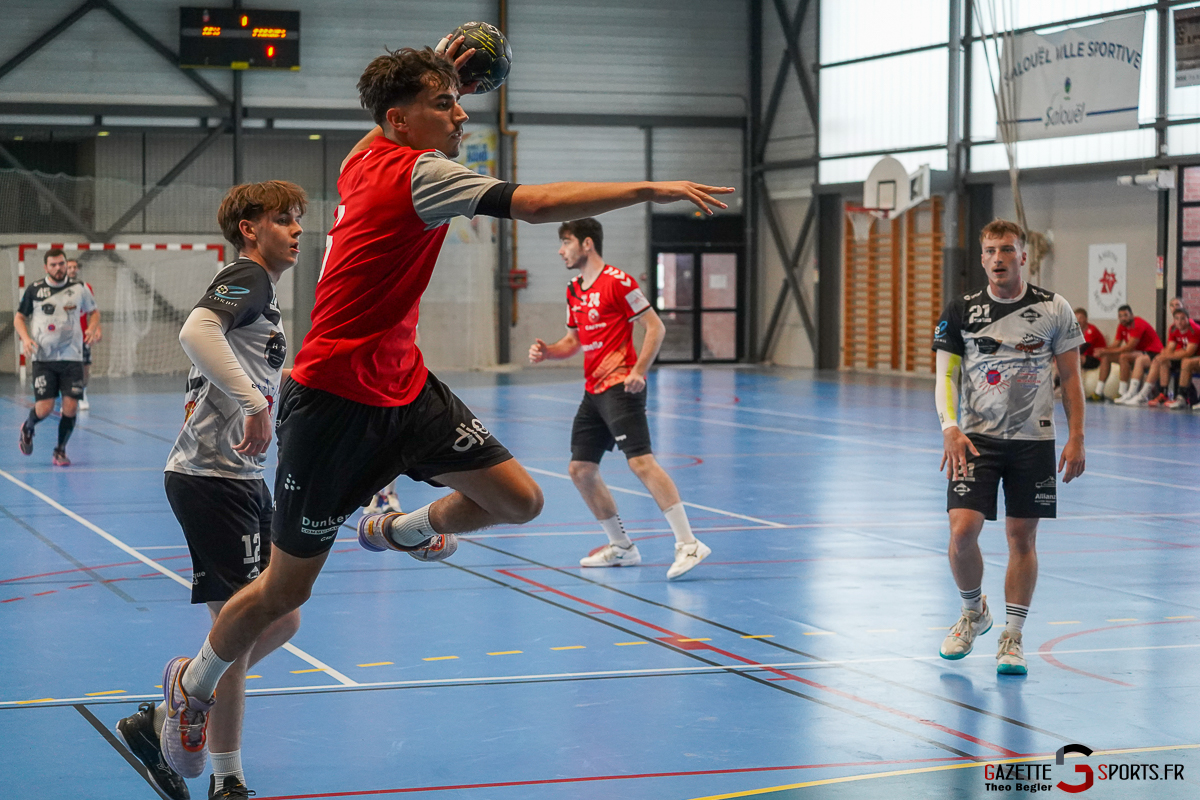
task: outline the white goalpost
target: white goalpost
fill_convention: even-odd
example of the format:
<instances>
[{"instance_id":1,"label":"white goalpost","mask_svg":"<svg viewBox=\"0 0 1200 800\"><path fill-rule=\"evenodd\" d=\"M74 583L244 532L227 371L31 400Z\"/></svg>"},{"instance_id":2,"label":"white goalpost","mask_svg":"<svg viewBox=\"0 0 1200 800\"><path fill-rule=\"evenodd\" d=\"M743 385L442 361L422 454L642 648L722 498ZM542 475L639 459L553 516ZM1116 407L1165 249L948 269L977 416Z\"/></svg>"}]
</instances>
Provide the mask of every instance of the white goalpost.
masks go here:
<instances>
[{"instance_id":1,"label":"white goalpost","mask_svg":"<svg viewBox=\"0 0 1200 800\"><path fill-rule=\"evenodd\" d=\"M214 243L70 243L34 242L17 245L15 309L29 284L42 276L45 252L56 248L80 262L80 279L92 286L101 315L103 338L92 349L92 376L125 377L137 374L161 374L186 371L189 363L176 338L185 318L224 263L225 245ZM27 360L16 343L17 370L22 384L26 382Z\"/></svg>"}]
</instances>

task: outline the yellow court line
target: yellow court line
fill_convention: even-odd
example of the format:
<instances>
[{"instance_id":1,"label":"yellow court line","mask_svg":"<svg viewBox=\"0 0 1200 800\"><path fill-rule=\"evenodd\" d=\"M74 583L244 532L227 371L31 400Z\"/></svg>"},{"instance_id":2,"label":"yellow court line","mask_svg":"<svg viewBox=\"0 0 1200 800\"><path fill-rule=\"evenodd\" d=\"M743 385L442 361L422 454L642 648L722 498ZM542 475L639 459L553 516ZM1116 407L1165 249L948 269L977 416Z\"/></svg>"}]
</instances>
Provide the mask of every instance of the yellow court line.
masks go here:
<instances>
[{"instance_id":1,"label":"yellow court line","mask_svg":"<svg viewBox=\"0 0 1200 800\"><path fill-rule=\"evenodd\" d=\"M161 685L155 685L155 687L153 688L160 689L160 690L164 687Z\"/></svg>"},{"instance_id":2,"label":"yellow court line","mask_svg":"<svg viewBox=\"0 0 1200 800\"><path fill-rule=\"evenodd\" d=\"M456 659L459 657L453 655L449 656L433 657L422 658L423 661L430 661L451 660Z\"/></svg>"},{"instance_id":3,"label":"yellow court line","mask_svg":"<svg viewBox=\"0 0 1200 800\"><path fill-rule=\"evenodd\" d=\"M91 697L109 695L117 694L126 693L126 690L109 690L105 691L90 693L86 693L85 696Z\"/></svg>"},{"instance_id":4,"label":"yellow court line","mask_svg":"<svg viewBox=\"0 0 1200 800\"><path fill-rule=\"evenodd\" d=\"M388 665L392 665L395 663L390 661L384 662L375 662L369 663L359 664L356 666L364 668Z\"/></svg>"},{"instance_id":5,"label":"yellow court line","mask_svg":"<svg viewBox=\"0 0 1200 800\"><path fill-rule=\"evenodd\" d=\"M1136 618L1116 618L1112 619L1105 620L1108 622L1133 622L1139 620Z\"/></svg>"},{"instance_id":6,"label":"yellow court line","mask_svg":"<svg viewBox=\"0 0 1200 800\"><path fill-rule=\"evenodd\" d=\"M294 670L290 672L293 674L302 674L318 672L324 672L327 670L324 668L310 668L312 669Z\"/></svg>"},{"instance_id":7,"label":"yellow court line","mask_svg":"<svg viewBox=\"0 0 1200 800\"><path fill-rule=\"evenodd\" d=\"M711 641L711 638L683 638L675 640L682 643L686 642L702 642Z\"/></svg>"},{"instance_id":8,"label":"yellow court line","mask_svg":"<svg viewBox=\"0 0 1200 800\"><path fill-rule=\"evenodd\" d=\"M745 635L741 638L748 639L774 638L774 635L767 635Z\"/></svg>"},{"instance_id":9,"label":"yellow court line","mask_svg":"<svg viewBox=\"0 0 1200 800\"><path fill-rule=\"evenodd\" d=\"M246 675L245 678L248 679L258 679L263 677L260 675Z\"/></svg>"},{"instance_id":10,"label":"yellow court line","mask_svg":"<svg viewBox=\"0 0 1200 800\"><path fill-rule=\"evenodd\" d=\"M573 646L569 646L551 647L550 649L555 651L564 650L585 649L586 646L577 645Z\"/></svg>"},{"instance_id":11,"label":"yellow court line","mask_svg":"<svg viewBox=\"0 0 1200 800\"><path fill-rule=\"evenodd\" d=\"M486 654L490 656L495 656L517 654L522 654L524 651L516 650L509 651L505 651L489 652Z\"/></svg>"},{"instance_id":12,"label":"yellow court line","mask_svg":"<svg viewBox=\"0 0 1200 800\"><path fill-rule=\"evenodd\" d=\"M1046 624L1053 625L1081 624L1080 620L1068 620L1066 621L1051 621Z\"/></svg>"},{"instance_id":13,"label":"yellow court line","mask_svg":"<svg viewBox=\"0 0 1200 800\"><path fill-rule=\"evenodd\" d=\"M989 764L1027 763L1055 759L1055 754L1048 754L1043 756L974 762L873 773L803 782L719 795L706 796L692 800L728 800L772 793L786 790L861 781L874 779L961 769L982 767ZM1119 749L1093 752L1091 756L1102 756L1200 748L1200 744L1182 745Z\"/></svg>"},{"instance_id":14,"label":"yellow court line","mask_svg":"<svg viewBox=\"0 0 1200 800\"><path fill-rule=\"evenodd\" d=\"M19 701L15 704L28 704L54 701L54 698L41 698L31 700Z\"/></svg>"},{"instance_id":15,"label":"yellow court line","mask_svg":"<svg viewBox=\"0 0 1200 800\"><path fill-rule=\"evenodd\" d=\"M1182 616L1169 616L1164 618L1170 620L1181 619L1193 619L1196 617L1193 615L1184 615Z\"/></svg>"},{"instance_id":16,"label":"yellow court line","mask_svg":"<svg viewBox=\"0 0 1200 800\"><path fill-rule=\"evenodd\" d=\"M836 635L835 632L827 631L815 631L813 632L803 632L803 635L808 636Z\"/></svg>"},{"instance_id":17,"label":"yellow court line","mask_svg":"<svg viewBox=\"0 0 1200 800\"><path fill-rule=\"evenodd\" d=\"M644 645L649 643L645 641L631 641L629 642L618 642L613 644L616 646L625 646Z\"/></svg>"}]
</instances>

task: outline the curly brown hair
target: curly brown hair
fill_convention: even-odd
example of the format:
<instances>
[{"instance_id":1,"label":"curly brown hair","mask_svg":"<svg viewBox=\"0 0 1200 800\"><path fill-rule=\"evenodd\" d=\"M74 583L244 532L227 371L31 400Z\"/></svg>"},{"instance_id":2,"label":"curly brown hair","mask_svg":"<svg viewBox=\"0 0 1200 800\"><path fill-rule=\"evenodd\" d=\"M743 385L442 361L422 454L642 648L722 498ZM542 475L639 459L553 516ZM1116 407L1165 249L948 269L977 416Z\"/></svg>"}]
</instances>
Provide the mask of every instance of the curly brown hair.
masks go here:
<instances>
[{"instance_id":1,"label":"curly brown hair","mask_svg":"<svg viewBox=\"0 0 1200 800\"><path fill-rule=\"evenodd\" d=\"M460 85L459 77L452 63L447 59L438 55L429 47L420 50L405 48L378 56L367 65L357 85L361 105L370 113L376 124L383 127L388 109L412 103L424 87L430 86L458 89Z\"/></svg>"},{"instance_id":2,"label":"curly brown hair","mask_svg":"<svg viewBox=\"0 0 1200 800\"><path fill-rule=\"evenodd\" d=\"M302 187L288 181L267 181L260 183L236 185L230 189L222 201L217 216L224 237L241 252L245 244L239 225L242 220L257 221L263 214L289 211L296 208L302 216L307 210L307 196Z\"/></svg>"}]
</instances>

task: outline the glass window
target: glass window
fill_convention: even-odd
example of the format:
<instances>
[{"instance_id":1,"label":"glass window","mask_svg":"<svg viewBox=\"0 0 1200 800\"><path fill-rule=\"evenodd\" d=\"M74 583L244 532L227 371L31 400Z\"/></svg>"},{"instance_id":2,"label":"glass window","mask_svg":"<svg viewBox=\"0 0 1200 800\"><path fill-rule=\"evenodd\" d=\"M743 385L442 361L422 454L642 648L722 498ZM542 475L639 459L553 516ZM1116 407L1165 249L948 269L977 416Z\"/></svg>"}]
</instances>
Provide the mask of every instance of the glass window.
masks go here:
<instances>
[{"instance_id":1,"label":"glass window","mask_svg":"<svg viewBox=\"0 0 1200 800\"><path fill-rule=\"evenodd\" d=\"M1147 128L1136 130L1017 142L1017 164L1021 169L1151 158L1155 157L1155 130ZM1004 146L997 144L974 145L971 149L971 172L976 173L1008 170L1008 164Z\"/></svg>"},{"instance_id":2,"label":"glass window","mask_svg":"<svg viewBox=\"0 0 1200 800\"><path fill-rule=\"evenodd\" d=\"M892 149L930 147L945 143L947 135L948 54L946 50L934 50L820 70L820 132L821 156L826 156Z\"/></svg>"},{"instance_id":3,"label":"glass window","mask_svg":"<svg viewBox=\"0 0 1200 800\"><path fill-rule=\"evenodd\" d=\"M949 0L907 0L903 3L875 0L821 0L821 58L823 63L831 63L940 43L947 43L949 35Z\"/></svg>"},{"instance_id":4,"label":"glass window","mask_svg":"<svg viewBox=\"0 0 1200 800\"><path fill-rule=\"evenodd\" d=\"M703 253L701 257L702 284L701 289L701 307L706 308L737 308L737 255L732 253Z\"/></svg>"}]
</instances>

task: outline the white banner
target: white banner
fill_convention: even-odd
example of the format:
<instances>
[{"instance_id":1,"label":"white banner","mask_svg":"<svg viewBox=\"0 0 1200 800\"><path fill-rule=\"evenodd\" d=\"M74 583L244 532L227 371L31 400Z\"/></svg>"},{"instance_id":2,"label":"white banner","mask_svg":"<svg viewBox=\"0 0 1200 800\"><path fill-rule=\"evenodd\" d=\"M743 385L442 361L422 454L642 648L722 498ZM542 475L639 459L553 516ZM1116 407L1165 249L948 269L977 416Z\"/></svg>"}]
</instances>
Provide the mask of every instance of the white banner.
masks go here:
<instances>
[{"instance_id":1,"label":"white banner","mask_svg":"<svg viewBox=\"0 0 1200 800\"><path fill-rule=\"evenodd\" d=\"M1088 319L1116 319L1118 307L1127 303L1126 264L1126 243L1118 244L1094 244L1089 246L1088 279Z\"/></svg>"},{"instance_id":2,"label":"white banner","mask_svg":"<svg viewBox=\"0 0 1200 800\"><path fill-rule=\"evenodd\" d=\"M1134 129L1138 128L1138 102L1145 14L1132 16L1044 35L1030 33L1017 36L1014 41L1015 66L1003 80L1016 82L1017 140L1026 140ZM996 140L1002 140L998 127Z\"/></svg>"},{"instance_id":3,"label":"white banner","mask_svg":"<svg viewBox=\"0 0 1200 800\"><path fill-rule=\"evenodd\" d=\"M1200 85L1200 7L1174 10L1175 54L1175 87L1182 87Z\"/></svg>"}]
</instances>

